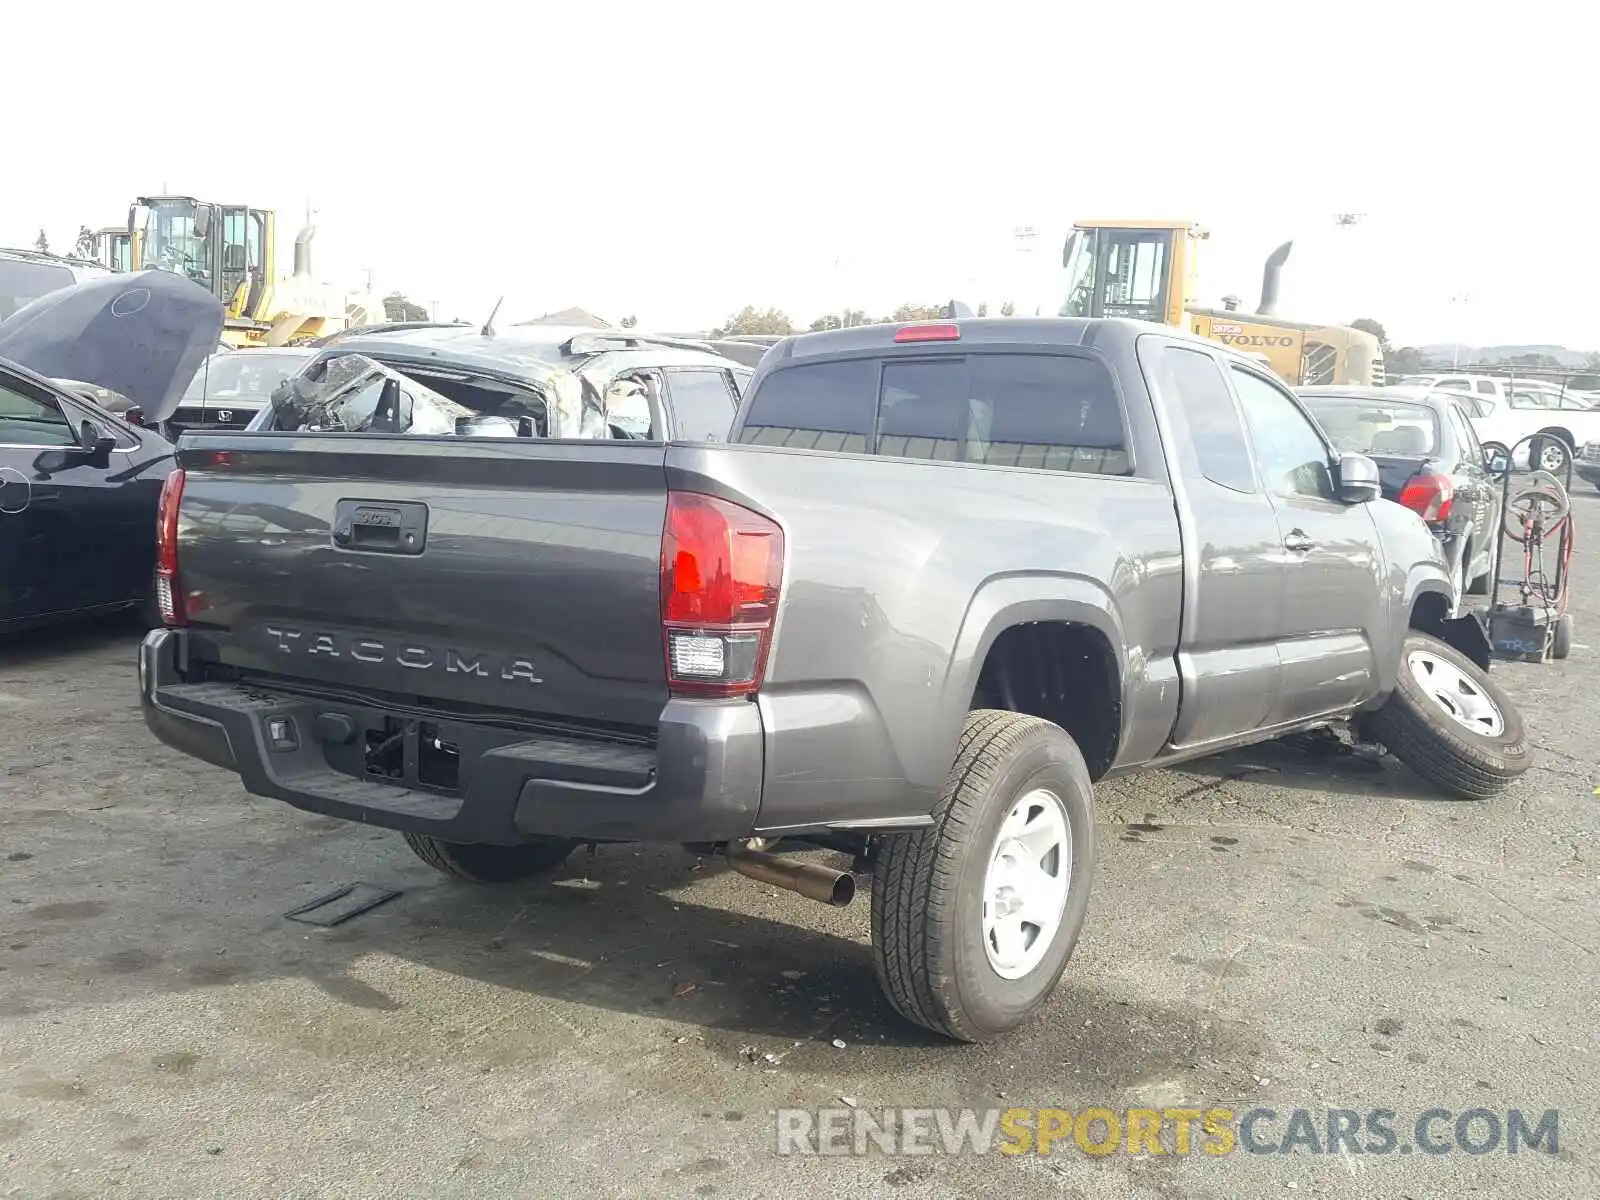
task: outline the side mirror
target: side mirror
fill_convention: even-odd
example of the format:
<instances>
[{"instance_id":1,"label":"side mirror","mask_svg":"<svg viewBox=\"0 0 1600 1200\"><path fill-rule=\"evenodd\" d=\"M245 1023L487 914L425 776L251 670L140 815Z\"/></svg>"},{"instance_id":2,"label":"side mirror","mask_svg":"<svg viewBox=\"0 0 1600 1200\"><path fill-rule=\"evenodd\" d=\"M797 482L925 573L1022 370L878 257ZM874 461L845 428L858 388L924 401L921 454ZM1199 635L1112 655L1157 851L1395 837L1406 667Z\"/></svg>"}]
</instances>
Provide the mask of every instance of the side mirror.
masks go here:
<instances>
[{"instance_id":1,"label":"side mirror","mask_svg":"<svg viewBox=\"0 0 1600 1200\"><path fill-rule=\"evenodd\" d=\"M89 445L82 444L43 451L34 459L34 471L46 476L81 466L88 466L98 469L106 469L110 464L110 456L116 444L114 439L108 436L94 437Z\"/></svg>"},{"instance_id":2,"label":"side mirror","mask_svg":"<svg viewBox=\"0 0 1600 1200\"><path fill-rule=\"evenodd\" d=\"M1345 453L1340 456L1337 466L1337 490L1340 500L1348 504L1365 504L1381 497L1381 482L1378 469L1372 458L1356 453Z\"/></svg>"},{"instance_id":3,"label":"side mirror","mask_svg":"<svg viewBox=\"0 0 1600 1200\"><path fill-rule=\"evenodd\" d=\"M144 423L142 408L136 405L134 405L125 410L122 415L129 424L142 427Z\"/></svg>"},{"instance_id":4,"label":"side mirror","mask_svg":"<svg viewBox=\"0 0 1600 1200\"><path fill-rule=\"evenodd\" d=\"M1482 452L1484 469L1492 476L1498 479L1508 474L1511 466L1509 456L1494 448L1484 448Z\"/></svg>"}]
</instances>

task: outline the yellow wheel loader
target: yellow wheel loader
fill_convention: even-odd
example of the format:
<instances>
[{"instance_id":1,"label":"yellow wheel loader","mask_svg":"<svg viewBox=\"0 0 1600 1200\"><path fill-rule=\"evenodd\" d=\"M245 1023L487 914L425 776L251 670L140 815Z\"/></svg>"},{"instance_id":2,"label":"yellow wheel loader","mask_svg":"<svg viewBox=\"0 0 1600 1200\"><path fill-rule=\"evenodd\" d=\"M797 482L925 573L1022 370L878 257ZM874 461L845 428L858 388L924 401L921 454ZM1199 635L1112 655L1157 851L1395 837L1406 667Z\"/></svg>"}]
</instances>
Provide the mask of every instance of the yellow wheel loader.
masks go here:
<instances>
[{"instance_id":1,"label":"yellow wheel loader","mask_svg":"<svg viewBox=\"0 0 1600 1200\"><path fill-rule=\"evenodd\" d=\"M1275 314L1280 275L1293 243L1285 242L1266 260L1260 304L1254 313L1195 305L1197 248L1209 235L1193 222L1170 220L1076 221L1062 251L1067 275L1067 298L1061 310L1062 316L1125 317L1187 329L1263 359L1276 374L1292 385L1333 384L1381 385L1384 381L1382 350L1377 338L1359 329L1289 320Z\"/></svg>"},{"instance_id":2,"label":"yellow wheel loader","mask_svg":"<svg viewBox=\"0 0 1600 1200\"><path fill-rule=\"evenodd\" d=\"M383 320L381 301L364 293L347 291L315 281L311 273L311 245L316 229L309 222L296 237L292 274L281 278L277 270L275 213L271 210L203 201L187 196L139 197L129 211L128 232L135 240L143 268L181 273L219 297L227 311L222 341L231 346L281 346L315 339L350 327Z\"/></svg>"}]
</instances>

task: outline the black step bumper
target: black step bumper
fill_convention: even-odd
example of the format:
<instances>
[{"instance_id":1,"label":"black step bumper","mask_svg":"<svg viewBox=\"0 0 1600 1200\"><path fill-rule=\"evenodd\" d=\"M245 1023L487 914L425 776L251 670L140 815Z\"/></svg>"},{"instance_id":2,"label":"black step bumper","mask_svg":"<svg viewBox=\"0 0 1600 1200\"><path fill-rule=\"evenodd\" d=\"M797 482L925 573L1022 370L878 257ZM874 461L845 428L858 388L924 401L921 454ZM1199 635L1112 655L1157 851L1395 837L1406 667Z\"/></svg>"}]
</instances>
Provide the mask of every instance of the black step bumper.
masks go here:
<instances>
[{"instance_id":1,"label":"black step bumper","mask_svg":"<svg viewBox=\"0 0 1600 1200\"><path fill-rule=\"evenodd\" d=\"M437 736L459 750L454 787L431 787L391 781L363 774L364 737L399 719L381 707L318 699L228 682L187 682L179 667L186 660L183 630L154 630L140 647L140 692L145 721L159 739L180 751L238 774L247 791L337 818L468 843L513 844L538 835L617 841L719 841L751 835L760 810L764 734L759 709L750 702L671 700L663 707L654 747L526 734L448 718L426 723ZM406 779L415 775L413 758L406 758ZM415 737L408 738L406 755L416 756Z\"/></svg>"}]
</instances>

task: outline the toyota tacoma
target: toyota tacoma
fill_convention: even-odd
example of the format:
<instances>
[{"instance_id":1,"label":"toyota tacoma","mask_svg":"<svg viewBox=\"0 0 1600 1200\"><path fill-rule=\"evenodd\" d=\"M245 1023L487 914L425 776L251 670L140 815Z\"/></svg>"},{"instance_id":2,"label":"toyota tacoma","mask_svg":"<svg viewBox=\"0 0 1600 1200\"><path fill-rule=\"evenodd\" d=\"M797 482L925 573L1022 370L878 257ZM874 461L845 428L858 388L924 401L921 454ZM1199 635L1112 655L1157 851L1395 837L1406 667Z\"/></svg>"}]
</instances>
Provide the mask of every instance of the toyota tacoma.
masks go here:
<instances>
[{"instance_id":1,"label":"toyota tacoma","mask_svg":"<svg viewBox=\"0 0 1600 1200\"><path fill-rule=\"evenodd\" d=\"M765 353L724 443L474 438L314 431L218 433L184 438L160 508L159 575L164 624L142 643L139 682L147 724L164 742L238 774L249 792L323 814L396 830L433 867L476 881L506 881L552 871L579 844L655 840L724 854L733 869L832 904L849 903L857 875L869 875L877 974L893 1006L908 1019L960 1041L986 1041L1028 1020L1056 986L1084 921L1096 852L1091 788L1099 780L1350 719L1442 791L1481 799L1497 793L1529 766L1522 719L1487 672L1488 642L1476 618L1451 618L1451 581L1434 538L1418 515L1384 499L1370 458L1336 453L1294 395L1251 359L1181 332L1120 320L955 318L791 337ZM845 853L837 868L780 852L808 845Z\"/></svg>"}]
</instances>

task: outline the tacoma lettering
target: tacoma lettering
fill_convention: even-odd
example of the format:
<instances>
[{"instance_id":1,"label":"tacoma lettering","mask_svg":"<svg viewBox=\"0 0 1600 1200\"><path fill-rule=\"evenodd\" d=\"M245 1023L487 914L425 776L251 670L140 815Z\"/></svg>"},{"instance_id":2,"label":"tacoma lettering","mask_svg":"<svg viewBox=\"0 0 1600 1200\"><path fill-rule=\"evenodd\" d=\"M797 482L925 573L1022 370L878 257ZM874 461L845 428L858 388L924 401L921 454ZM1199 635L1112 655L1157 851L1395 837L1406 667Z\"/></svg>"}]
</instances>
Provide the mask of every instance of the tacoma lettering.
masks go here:
<instances>
[{"instance_id":1,"label":"tacoma lettering","mask_svg":"<svg viewBox=\"0 0 1600 1200\"><path fill-rule=\"evenodd\" d=\"M524 658L501 658L482 651L467 652L453 647L438 648L412 643L394 646L376 638L352 638L342 634L305 631L266 625L264 631L274 650L287 654L302 653L306 655L375 665L392 664L414 671L439 671L482 679L497 678L507 682L519 680L536 685L543 682L532 661Z\"/></svg>"}]
</instances>

